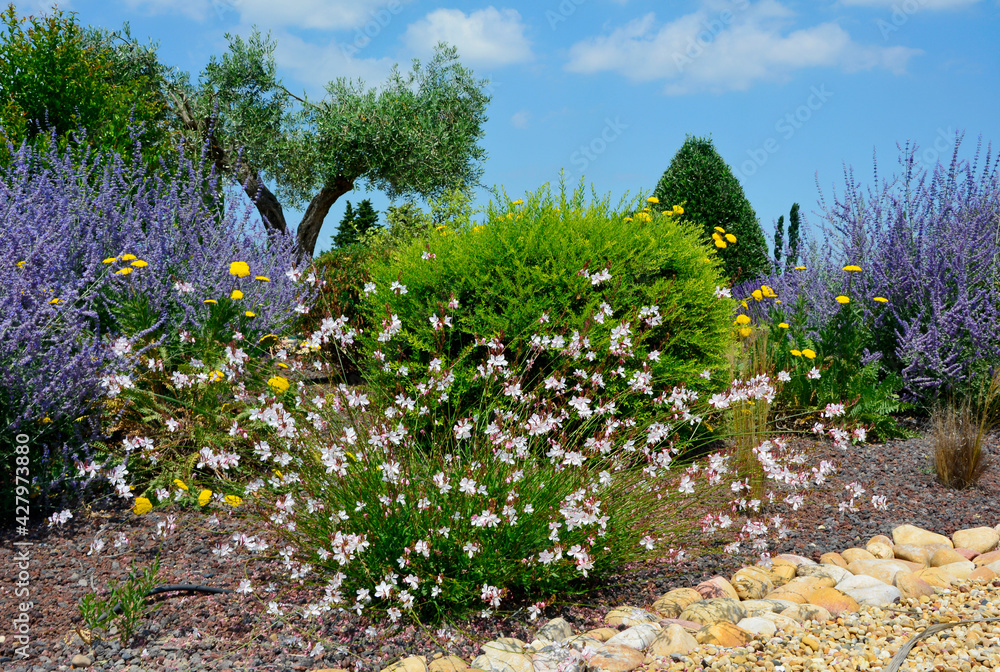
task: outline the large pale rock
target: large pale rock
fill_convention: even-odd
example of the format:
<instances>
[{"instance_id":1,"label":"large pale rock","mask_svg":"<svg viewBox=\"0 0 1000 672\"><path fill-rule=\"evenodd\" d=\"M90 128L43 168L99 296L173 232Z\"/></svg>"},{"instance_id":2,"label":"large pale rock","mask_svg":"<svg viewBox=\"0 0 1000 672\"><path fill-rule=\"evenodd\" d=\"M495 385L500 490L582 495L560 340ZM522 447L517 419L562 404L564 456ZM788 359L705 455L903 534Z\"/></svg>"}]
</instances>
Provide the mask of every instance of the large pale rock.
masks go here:
<instances>
[{"instance_id":1,"label":"large pale rock","mask_svg":"<svg viewBox=\"0 0 1000 672\"><path fill-rule=\"evenodd\" d=\"M561 642L551 646L556 646L569 647L577 651L582 651L586 648L593 650L604 644L606 640L599 639L584 634L572 636ZM613 634L608 637L618 634L618 630L613 630Z\"/></svg>"},{"instance_id":2,"label":"large pale rock","mask_svg":"<svg viewBox=\"0 0 1000 672\"><path fill-rule=\"evenodd\" d=\"M914 573L901 572L894 577L894 586L900 591L902 599L919 599L922 595L931 596L935 594L935 588L925 581L919 578Z\"/></svg>"},{"instance_id":3,"label":"large pale rock","mask_svg":"<svg viewBox=\"0 0 1000 672\"><path fill-rule=\"evenodd\" d=\"M973 562L978 566L988 565L994 562L1000 561L1000 550L994 550L980 555L973 559Z\"/></svg>"},{"instance_id":4,"label":"large pale rock","mask_svg":"<svg viewBox=\"0 0 1000 672\"><path fill-rule=\"evenodd\" d=\"M425 656L409 656L382 670L382 672L428 672L428 667Z\"/></svg>"},{"instance_id":5,"label":"large pale rock","mask_svg":"<svg viewBox=\"0 0 1000 672\"><path fill-rule=\"evenodd\" d=\"M668 657L673 654L686 654L698 646L698 641L682 627L676 624L671 624L660 632L648 648L647 653L652 655Z\"/></svg>"},{"instance_id":6,"label":"large pale rock","mask_svg":"<svg viewBox=\"0 0 1000 672\"><path fill-rule=\"evenodd\" d=\"M930 567L939 567L947 564L966 561L968 559L950 548L940 548L931 555L930 562Z\"/></svg>"},{"instance_id":7,"label":"large pale rock","mask_svg":"<svg viewBox=\"0 0 1000 672\"><path fill-rule=\"evenodd\" d=\"M777 588L785 584L796 577L796 567L790 564L774 565L770 568L765 568L768 573L773 585Z\"/></svg>"},{"instance_id":8,"label":"large pale rock","mask_svg":"<svg viewBox=\"0 0 1000 672\"><path fill-rule=\"evenodd\" d=\"M834 565L846 569L848 565L847 561L843 557L840 553L832 552L828 552L820 555L820 564L825 565Z\"/></svg>"},{"instance_id":9,"label":"large pale rock","mask_svg":"<svg viewBox=\"0 0 1000 672\"><path fill-rule=\"evenodd\" d=\"M866 546L866 550L870 553L877 559L894 559L894 554L891 544L880 541L872 541Z\"/></svg>"},{"instance_id":10,"label":"large pale rock","mask_svg":"<svg viewBox=\"0 0 1000 672\"><path fill-rule=\"evenodd\" d=\"M884 535L879 534L874 536L870 538L866 545L874 543L883 543L887 544L891 546L893 544L892 540L888 537Z\"/></svg>"},{"instance_id":11,"label":"large pale rock","mask_svg":"<svg viewBox=\"0 0 1000 672\"><path fill-rule=\"evenodd\" d=\"M896 558L902 560L911 561L925 566L930 566L930 558L934 551L932 547L909 544L893 545L893 551Z\"/></svg>"},{"instance_id":12,"label":"large pale rock","mask_svg":"<svg viewBox=\"0 0 1000 672\"><path fill-rule=\"evenodd\" d=\"M834 585L847 577L852 575L850 571L846 568L831 564L818 564L820 565L803 566L797 570L799 577L826 577L834 581Z\"/></svg>"},{"instance_id":13,"label":"large pale rock","mask_svg":"<svg viewBox=\"0 0 1000 672\"><path fill-rule=\"evenodd\" d=\"M797 577L772 593L768 597L772 599L789 599L798 603L808 602L811 594L821 588L828 587L832 587L838 583L828 576L807 576L803 577ZM795 598L794 595L801 597L801 600Z\"/></svg>"},{"instance_id":14,"label":"large pale rock","mask_svg":"<svg viewBox=\"0 0 1000 672\"><path fill-rule=\"evenodd\" d=\"M704 599L721 598L727 597L735 599L741 599L737 591L731 583L725 578L721 576L715 576L698 584L695 589Z\"/></svg>"},{"instance_id":15,"label":"large pale rock","mask_svg":"<svg viewBox=\"0 0 1000 672\"><path fill-rule=\"evenodd\" d=\"M950 575L958 579L965 579L975 568L974 563L965 559L938 566L935 569Z\"/></svg>"},{"instance_id":16,"label":"large pale rock","mask_svg":"<svg viewBox=\"0 0 1000 672\"><path fill-rule=\"evenodd\" d=\"M631 627L615 635L605 642L605 646L618 645L629 647L633 649L641 651L647 648L656 638L662 629L659 623L643 623Z\"/></svg>"},{"instance_id":17,"label":"large pale rock","mask_svg":"<svg viewBox=\"0 0 1000 672\"><path fill-rule=\"evenodd\" d=\"M990 582L995 578L1000 575L988 566L981 566L983 567L978 567L970 573L967 579L975 583L986 583Z\"/></svg>"},{"instance_id":18,"label":"large pale rock","mask_svg":"<svg viewBox=\"0 0 1000 672\"><path fill-rule=\"evenodd\" d=\"M630 672L644 663L644 656L641 651L627 646L613 644L609 642L599 649L588 661L588 669L592 671L613 672Z\"/></svg>"},{"instance_id":19,"label":"large pale rock","mask_svg":"<svg viewBox=\"0 0 1000 672\"><path fill-rule=\"evenodd\" d=\"M457 656L451 655L446 655L431 661L427 664L428 672L462 672L469 669L469 664Z\"/></svg>"},{"instance_id":20,"label":"large pale rock","mask_svg":"<svg viewBox=\"0 0 1000 672\"><path fill-rule=\"evenodd\" d=\"M765 638L770 638L774 636L777 631L777 626L772 620L760 616L756 617L749 617L740 621L737 626L755 636L761 636Z\"/></svg>"},{"instance_id":21,"label":"large pale rock","mask_svg":"<svg viewBox=\"0 0 1000 672\"><path fill-rule=\"evenodd\" d=\"M470 666L488 672L533 672L533 668L530 649L528 651L522 641L511 638L500 638L482 645L483 654L474 659Z\"/></svg>"},{"instance_id":22,"label":"large pale rock","mask_svg":"<svg viewBox=\"0 0 1000 672\"><path fill-rule=\"evenodd\" d=\"M827 622L832 619L831 613L821 606L809 604L798 604L781 612L781 615L792 619L800 623L805 623L808 621L815 621L821 623Z\"/></svg>"},{"instance_id":23,"label":"large pale rock","mask_svg":"<svg viewBox=\"0 0 1000 672\"><path fill-rule=\"evenodd\" d=\"M749 566L739 570L733 575L731 583L740 600L753 600L762 598L773 590L774 586L767 572L757 567Z\"/></svg>"},{"instance_id":24,"label":"large pale rock","mask_svg":"<svg viewBox=\"0 0 1000 672\"><path fill-rule=\"evenodd\" d=\"M835 618L846 612L855 612L859 610L860 606L856 600L835 588L830 587L826 588L822 588L812 593L809 598L809 604L820 606L824 608Z\"/></svg>"},{"instance_id":25,"label":"large pale rock","mask_svg":"<svg viewBox=\"0 0 1000 672\"><path fill-rule=\"evenodd\" d=\"M756 616L764 612L778 613L797 603L792 601L776 599L766 599L748 600L741 602L741 605L744 609L748 617Z\"/></svg>"},{"instance_id":26,"label":"large pale rock","mask_svg":"<svg viewBox=\"0 0 1000 672\"><path fill-rule=\"evenodd\" d=\"M554 642L560 642L573 635L573 628L564 618L558 617L550 620L537 631L536 637L541 640L546 640Z\"/></svg>"},{"instance_id":27,"label":"large pale rock","mask_svg":"<svg viewBox=\"0 0 1000 672\"><path fill-rule=\"evenodd\" d=\"M726 622L720 622L718 623L706 626L695 635L696 640L701 644L709 644L728 648L742 646L752 639L752 634L741 628L734 623Z\"/></svg>"},{"instance_id":28,"label":"large pale rock","mask_svg":"<svg viewBox=\"0 0 1000 672\"><path fill-rule=\"evenodd\" d=\"M804 565L818 564L810 558L793 554L779 554L773 558L772 562L776 565L779 565L787 563L797 567Z\"/></svg>"},{"instance_id":29,"label":"large pale rock","mask_svg":"<svg viewBox=\"0 0 1000 672\"><path fill-rule=\"evenodd\" d=\"M979 527L956 531L951 537L955 547L972 549L979 553L986 553L995 549L1000 541L1000 534L995 529L988 527Z\"/></svg>"},{"instance_id":30,"label":"large pale rock","mask_svg":"<svg viewBox=\"0 0 1000 672\"><path fill-rule=\"evenodd\" d=\"M790 632L802 629L801 623L795 619L780 613L768 612L763 612L756 617L765 619L774 623L779 631Z\"/></svg>"},{"instance_id":31,"label":"large pale rock","mask_svg":"<svg viewBox=\"0 0 1000 672\"><path fill-rule=\"evenodd\" d=\"M644 623L655 623L659 621L660 617L643 609L627 606L613 608L605 617L605 623L610 626L620 626L618 625L632 626Z\"/></svg>"},{"instance_id":32,"label":"large pale rock","mask_svg":"<svg viewBox=\"0 0 1000 672\"><path fill-rule=\"evenodd\" d=\"M695 603L686 608L680 615L680 619L696 622L705 625L709 625L724 621L736 623L746 617L746 613L738 600L731 598L713 598Z\"/></svg>"},{"instance_id":33,"label":"large pale rock","mask_svg":"<svg viewBox=\"0 0 1000 672\"><path fill-rule=\"evenodd\" d=\"M700 629L704 624L678 618L668 618L660 621L661 627L668 627L675 624L692 633Z\"/></svg>"},{"instance_id":34,"label":"large pale rock","mask_svg":"<svg viewBox=\"0 0 1000 672\"><path fill-rule=\"evenodd\" d=\"M844 560L848 563L848 568L852 562L859 560L872 560L877 558L865 549L859 548L848 548L840 553Z\"/></svg>"},{"instance_id":35,"label":"large pale rock","mask_svg":"<svg viewBox=\"0 0 1000 672\"><path fill-rule=\"evenodd\" d=\"M922 545L942 543L953 548L953 543L948 537L911 525L900 525L892 530L892 538L894 544L907 544Z\"/></svg>"},{"instance_id":36,"label":"large pale rock","mask_svg":"<svg viewBox=\"0 0 1000 672\"><path fill-rule=\"evenodd\" d=\"M913 573L915 577L923 581L936 588L949 588L959 580L956 577L946 572L942 572L940 568L927 568Z\"/></svg>"},{"instance_id":37,"label":"large pale rock","mask_svg":"<svg viewBox=\"0 0 1000 672\"><path fill-rule=\"evenodd\" d=\"M986 565L981 565L987 567L1000 574L1000 560L993 562Z\"/></svg>"},{"instance_id":38,"label":"large pale rock","mask_svg":"<svg viewBox=\"0 0 1000 672\"><path fill-rule=\"evenodd\" d=\"M883 606L892 603L900 598L901 594L898 588L887 584L871 576L860 574L848 578L837 584L836 588L856 600L860 605Z\"/></svg>"},{"instance_id":39,"label":"large pale rock","mask_svg":"<svg viewBox=\"0 0 1000 672\"><path fill-rule=\"evenodd\" d=\"M584 636L590 637L603 643L619 632L616 628L604 627L603 628L593 629L586 632Z\"/></svg>"},{"instance_id":40,"label":"large pale rock","mask_svg":"<svg viewBox=\"0 0 1000 672\"><path fill-rule=\"evenodd\" d=\"M704 599L700 593L692 588L678 588L670 591L664 594L653 603L652 610L664 617L671 618L676 618L685 608L698 601Z\"/></svg>"},{"instance_id":41,"label":"large pale rock","mask_svg":"<svg viewBox=\"0 0 1000 672\"><path fill-rule=\"evenodd\" d=\"M872 577L890 586L895 574L901 571L911 571L909 567L898 560L876 559L870 560L857 560L849 564L848 568L851 573L855 575L864 575Z\"/></svg>"},{"instance_id":42,"label":"large pale rock","mask_svg":"<svg viewBox=\"0 0 1000 672\"><path fill-rule=\"evenodd\" d=\"M974 550L966 548L956 547L954 550L966 559L971 560L981 554Z\"/></svg>"}]
</instances>

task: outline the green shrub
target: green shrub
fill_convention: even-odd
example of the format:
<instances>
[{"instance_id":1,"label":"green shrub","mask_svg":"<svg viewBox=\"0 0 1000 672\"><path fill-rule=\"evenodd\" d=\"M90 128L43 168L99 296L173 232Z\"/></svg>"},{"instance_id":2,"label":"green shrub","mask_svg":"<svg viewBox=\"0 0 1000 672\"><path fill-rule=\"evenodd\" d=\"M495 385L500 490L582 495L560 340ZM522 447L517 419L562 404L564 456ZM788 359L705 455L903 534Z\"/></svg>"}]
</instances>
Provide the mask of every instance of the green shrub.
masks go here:
<instances>
[{"instance_id":1,"label":"green shrub","mask_svg":"<svg viewBox=\"0 0 1000 672\"><path fill-rule=\"evenodd\" d=\"M364 334L366 379L385 389L399 375L424 374L434 358L457 362L452 371L455 380L449 395L450 417L468 415L483 396L476 374L492 354L473 350L479 337L504 341L503 358L518 365L532 356L532 375L521 384L526 393L549 374L554 356L550 352L528 353L533 334L542 326L579 350L578 357L586 359L609 344L621 320L629 321L632 332L648 329L640 356L650 356L653 381L666 386L681 385L703 390L713 386L698 374L724 368L724 353L731 337L732 302L714 296L721 281L716 255L693 226L642 210L630 223L610 207L607 198L585 202L582 186L569 196L564 187L556 199L546 187L522 201L491 203L484 224L475 224L468 210L436 228L429 238L415 242L369 267L374 288L366 304L366 322L381 326ZM613 355L599 361L598 369L605 378L613 377L622 357ZM381 334L395 321L399 332L384 344ZM618 306L612 316L602 312L602 304ZM461 306L462 314L454 317L450 306Z\"/></svg>"},{"instance_id":2,"label":"green shrub","mask_svg":"<svg viewBox=\"0 0 1000 672\"><path fill-rule=\"evenodd\" d=\"M667 209L679 204L683 206L685 219L696 223L703 228L706 237L710 237L716 225L736 236L737 242L720 250L724 272L734 283L759 277L771 271L767 243L758 219L741 186L729 167L718 153L710 139L688 136L684 144L676 154L652 194L659 200L658 209Z\"/></svg>"}]
</instances>

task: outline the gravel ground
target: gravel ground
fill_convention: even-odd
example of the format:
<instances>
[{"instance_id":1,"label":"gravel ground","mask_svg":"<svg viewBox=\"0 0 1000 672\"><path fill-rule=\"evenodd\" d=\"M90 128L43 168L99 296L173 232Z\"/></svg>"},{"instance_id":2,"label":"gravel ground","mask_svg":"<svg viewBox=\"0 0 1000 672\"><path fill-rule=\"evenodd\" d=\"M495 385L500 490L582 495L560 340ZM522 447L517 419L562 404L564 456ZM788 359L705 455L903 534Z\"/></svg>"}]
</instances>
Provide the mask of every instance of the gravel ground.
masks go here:
<instances>
[{"instance_id":1,"label":"gravel ground","mask_svg":"<svg viewBox=\"0 0 1000 672\"><path fill-rule=\"evenodd\" d=\"M213 522L201 513L179 510L136 516L129 512L79 512L62 528L35 527L24 539L0 530L0 559L7 575L0 588L0 602L5 622L0 627L0 669L12 672L68 669L74 654L92 656L94 670L311 670L334 667L376 671L406 655L431 655L440 651L471 660L484 642L506 635L530 641L539 623L560 615L580 630L603 626L603 615L614 605L646 606L669 589L693 585L716 574L729 575L748 561L719 554L667 566L624 567L621 574L574 603L550 606L538 623L530 622L524 612L451 624L441 631L404 624L373 624L361 616L330 613L311 623L266 614L267 601L302 605L312 598L306 590L292 586L277 563L236 551L222 559L211 551L235 533L259 534L251 522L234 515ZM821 553L864 544L875 534L889 534L896 525L908 523L946 534L966 527L1000 524L1000 474L995 459L976 486L963 491L947 490L935 480L931 442L925 437L838 450L827 441L802 440L812 452L810 463L826 459L840 462L840 468L826 483L810 491L803 506L791 514L792 533L773 550L797 553L817 559ZM256 587L254 594L177 594L157 600L158 608L141 621L136 638L123 650L114 639L88 646L73 631L79 621L78 600L91 589L125 577L134 558L139 566L148 565L159 546L154 529L173 514L177 528L163 544L160 575L164 582L235 588L246 578ZM24 598L14 596L17 571L14 541L32 541L30 572L30 658L15 658L10 616ZM888 511L875 511L867 502L858 513L840 513L836 504L846 499L845 485L855 481L888 499ZM87 555L89 546L99 531L108 543L101 555ZM992 435L985 446L988 457L1000 455L1000 437ZM131 541L129 548L114 548L116 533L124 532Z\"/></svg>"}]
</instances>

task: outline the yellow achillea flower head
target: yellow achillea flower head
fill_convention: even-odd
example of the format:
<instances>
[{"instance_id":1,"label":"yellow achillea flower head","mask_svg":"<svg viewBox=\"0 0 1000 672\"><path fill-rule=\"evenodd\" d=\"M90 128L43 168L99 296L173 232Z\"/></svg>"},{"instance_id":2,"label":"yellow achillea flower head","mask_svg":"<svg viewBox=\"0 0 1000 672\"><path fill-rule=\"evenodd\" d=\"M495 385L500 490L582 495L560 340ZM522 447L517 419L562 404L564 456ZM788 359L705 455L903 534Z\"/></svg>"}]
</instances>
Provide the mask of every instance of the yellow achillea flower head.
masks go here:
<instances>
[{"instance_id":1,"label":"yellow achillea flower head","mask_svg":"<svg viewBox=\"0 0 1000 672\"><path fill-rule=\"evenodd\" d=\"M848 272L861 272L862 270L859 266L855 265L848 265L844 267L843 266L843 271Z\"/></svg>"},{"instance_id":2,"label":"yellow achillea flower head","mask_svg":"<svg viewBox=\"0 0 1000 672\"><path fill-rule=\"evenodd\" d=\"M129 261L136 260L138 256L131 254L125 254L121 256L121 260L124 261Z\"/></svg>"},{"instance_id":3,"label":"yellow achillea flower head","mask_svg":"<svg viewBox=\"0 0 1000 672\"><path fill-rule=\"evenodd\" d=\"M188 486L180 479L174 479L173 483L179 488L185 491L189 490Z\"/></svg>"},{"instance_id":4,"label":"yellow achillea flower head","mask_svg":"<svg viewBox=\"0 0 1000 672\"><path fill-rule=\"evenodd\" d=\"M207 299L202 302L205 304L217 304L217 301L213 299Z\"/></svg>"},{"instance_id":5,"label":"yellow achillea flower head","mask_svg":"<svg viewBox=\"0 0 1000 672\"><path fill-rule=\"evenodd\" d=\"M133 269L130 267L124 267L126 268L122 268L115 272L116 275L127 275L131 273Z\"/></svg>"},{"instance_id":6,"label":"yellow achillea flower head","mask_svg":"<svg viewBox=\"0 0 1000 672\"><path fill-rule=\"evenodd\" d=\"M720 233L721 234L725 234L725 229L719 226L715 226L714 229L716 231Z\"/></svg>"},{"instance_id":7,"label":"yellow achillea flower head","mask_svg":"<svg viewBox=\"0 0 1000 672\"><path fill-rule=\"evenodd\" d=\"M762 296L769 298L776 298L777 295L771 287L766 285L761 285Z\"/></svg>"},{"instance_id":8,"label":"yellow achillea flower head","mask_svg":"<svg viewBox=\"0 0 1000 672\"><path fill-rule=\"evenodd\" d=\"M873 300L880 303L887 303L888 301L889 300L885 297L880 296L876 296Z\"/></svg>"},{"instance_id":9,"label":"yellow achillea flower head","mask_svg":"<svg viewBox=\"0 0 1000 672\"><path fill-rule=\"evenodd\" d=\"M101 262L105 264L110 264L115 262L119 260L119 258L117 257L108 257L110 258L106 258Z\"/></svg>"},{"instance_id":10,"label":"yellow achillea flower head","mask_svg":"<svg viewBox=\"0 0 1000 672\"><path fill-rule=\"evenodd\" d=\"M246 317L255 317L255 313L253 311L249 311L249 310L244 313Z\"/></svg>"},{"instance_id":11,"label":"yellow achillea flower head","mask_svg":"<svg viewBox=\"0 0 1000 672\"><path fill-rule=\"evenodd\" d=\"M63 300L62 300L58 298L54 298L49 301L50 304L57 305L63 303Z\"/></svg>"},{"instance_id":12,"label":"yellow achillea flower head","mask_svg":"<svg viewBox=\"0 0 1000 672\"><path fill-rule=\"evenodd\" d=\"M654 196L650 196L645 200L649 203L655 204L659 204L659 200L658 198Z\"/></svg>"},{"instance_id":13,"label":"yellow achillea flower head","mask_svg":"<svg viewBox=\"0 0 1000 672\"><path fill-rule=\"evenodd\" d=\"M134 504L133 511L136 515L142 515L151 511L153 507L151 502L148 498L142 497L137 497Z\"/></svg>"},{"instance_id":14,"label":"yellow achillea flower head","mask_svg":"<svg viewBox=\"0 0 1000 672\"><path fill-rule=\"evenodd\" d=\"M801 354L808 359L815 359L816 354L814 350L806 348L802 350Z\"/></svg>"},{"instance_id":15,"label":"yellow achillea flower head","mask_svg":"<svg viewBox=\"0 0 1000 672\"><path fill-rule=\"evenodd\" d=\"M511 205L516 206L522 205L525 201L522 199L517 199L511 203Z\"/></svg>"},{"instance_id":16,"label":"yellow achillea flower head","mask_svg":"<svg viewBox=\"0 0 1000 672\"><path fill-rule=\"evenodd\" d=\"M255 275L255 280L263 282L270 282L270 278L266 276L260 275L256 276Z\"/></svg>"},{"instance_id":17,"label":"yellow achillea flower head","mask_svg":"<svg viewBox=\"0 0 1000 672\"><path fill-rule=\"evenodd\" d=\"M243 500L239 496L233 495L225 495L224 501L228 504L233 507L238 507L242 504Z\"/></svg>"},{"instance_id":18,"label":"yellow achillea flower head","mask_svg":"<svg viewBox=\"0 0 1000 672\"><path fill-rule=\"evenodd\" d=\"M751 329L747 327L742 327L744 328L739 329L739 333L743 338L749 337L751 333Z\"/></svg>"},{"instance_id":19,"label":"yellow achillea flower head","mask_svg":"<svg viewBox=\"0 0 1000 672\"><path fill-rule=\"evenodd\" d=\"M286 393L290 387L290 382L285 378L280 376L276 376L269 379L267 383L272 389L279 393Z\"/></svg>"},{"instance_id":20,"label":"yellow achillea flower head","mask_svg":"<svg viewBox=\"0 0 1000 672\"><path fill-rule=\"evenodd\" d=\"M239 300L243 298L243 292L239 290L233 290L230 295L230 299L235 300Z\"/></svg>"},{"instance_id":21,"label":"yellow achillea flower head","mask_svg":"<svg viewBox=\"0 0 1000 672\"><path fill-rule=\"evenodd\" d=\"M21 269L24 269L26 265L26 262L27 261L23 260L16 263L17 267Z\"/></svg>"},{"instance_id":22,"label":"yellow achillea flower head","mask_svg":"<svg viewBox=\"0 0 1000 672\"><path fill-rule=\"evenodd\" d=\"M629 222L633 221L632 217L625 216L623 221L628 222Z\"/></svg>"},{"instance_id":23,"label":"yellow achillea flower head","mask_svg":"<svg viewBox=\"0 0 1000 672\"><path fill-rule=\"evenodd\" d=\"M672 208L672 212L676 215L680 215L684 214L684 210L682 206L678 205L674 205Z\"/></svg>"},{"instance_id":24,"label":"yellow achillea flower head","mask_svg":"<svg viewBox=\"0 0 1000 672\"><path fill-rule=\"evenodd\" d=\"M219 370L215 370L211 372L211 381L214 382L225 379L225 375Z\"/></svg>"},{"instance_id":25,"label":"yellow achillea flower head","mask_svg":"<svg viewBox=\"0 0 1000 672\"><path fill-rule=\"evenodd\" d=\"M848 304L850 301L849 297L842 295L835 297L835 299L838 303L843 304Z\"/></svg>"},{"instance_id":26,"label":"yellow achillea flower head","mask_svg":"<svg viewBox=\"0 0 1000 672\"><path fill-rule=\"evenodd\" d=\"M749 324L751 321L750 317L744 314L741 314L736 317L736 324L743 325Z\"/></svg>"},{"instance_id":27,"label":"yellow achillea flower head","mask_svg":"<svg viewBox=\"0 0 1000 672\"><path fill-rule=\"evenodd\" d=\"M277 342L278 336L274 334L267 334L259 339L258 343L266 347L271 345Z\"/></svg>"},{"instance_id":28,"label":"yellow achillea flower head","mask_svg":"<svg viewBox=\"0 0 1000 672\"><path fill-rule=\"evenodd\" d=\"M731 243L735 244L737 241L736 236L730 233L726 233L728 234L725 234L725 239L730 243Z\"/></svg>"},{"instance_id":29,"label":"yellow achillea flower head","mask_svg":"<svg viewBox=\"0 0 1000 672\"><path fill-rule=\"evenodd\" d=\"M793 350L790 350L790 354L796 357L800 357L803 353L799 350L795 349L791 349Z\"/></svg>"},{"instance_id":30,"label":"yellow achillea flower head","mask_svg":"<svg viewBox=\"0 0 1000 672\"><path fill-rule=\"evenodd\" d=\"M288 365L283 362L279 362L278 361L277 366L284 369L288 369L289 368Z\"/></svg>"},{"instance_id":31,"label":"yellow achillea flower head","mask_svg":"<svg viewBox=\"0 0 1000 672\"><path fill-rule=\"evenodd\" d=\"M208 504L212 497L212 491L209 489L203 489L200 493L198 497L198 503L200 506L204 506Z\"/></svg>"},{"instance_id":32,"label":"yellow achillea flower head","mask_svg":"<svg viewBox=\"0 0 1000 672\"><path fill-rule=\"evenodd\" d=\"M643 211L636 214L636 219L641 220L639 221L647 222L651 221L652 217L649 213Z\"/></svg>"},{"instance_id":33,"label":"yellow achillea flower head","mask_svg":"<svg viewBox=\"0 0 1000 672\"><path fill-rule=\"evenodd\" d=\"M762 300L763 296L762 290L758 289L752 292L751 295L754 299L758 301Z\"/></svg>"},{"instance_id":34,"label":"yellow achillea flower head","mask_svg":"<svg viewBox=\"0 0 1000 672\"><path fill-rule=\"evenodd\" d=\"M132 266L136 268L142 268L148 266L148 262L147 262L143 260L136 260L131 263L131 267Z\"/></svg>"},{"instance_id":35,"label":"yellow achillea flower head","mask_svg":"<svg viewBox=\"0 0 1000 672\"><path fill-rule=\"evenodd\" d=\"M789 327L788 323L784 322L782 322L778 324L778 327L784 329L789 329Z\"/></svg>"},{"instance_id":36,"label":"yellow achillea flower head","mask_svg":"<svg viewBox=\"0 0 1000 672\"><path fill-rule=\"evenodd\" d=\"M795 269L793 270L806 270L806 267L804 266L797 266L793 268Z\"/></svg>"},{"instance_id":37,"label":"yellow achillea flower head","mask_svg":"<svg viewBox=\"0 0 1000 672\"><path fill-rule=\"evenodd\" d=\"M231 262L229 269L229 273L237 277L247 277L250 273L249 265L245 262L241 261Z\"/></svg>"},{"instance_id":38,"label":"yellow achillea flower head","mask_svg":"<svg viewBox=\"0 0 1000 672\"><path fill-rule=\"evenodd\" d=\"M48 416L46 416L40 421L44 424L49 424L53 422L52 419Z\"/></svg>"}]
</instances>

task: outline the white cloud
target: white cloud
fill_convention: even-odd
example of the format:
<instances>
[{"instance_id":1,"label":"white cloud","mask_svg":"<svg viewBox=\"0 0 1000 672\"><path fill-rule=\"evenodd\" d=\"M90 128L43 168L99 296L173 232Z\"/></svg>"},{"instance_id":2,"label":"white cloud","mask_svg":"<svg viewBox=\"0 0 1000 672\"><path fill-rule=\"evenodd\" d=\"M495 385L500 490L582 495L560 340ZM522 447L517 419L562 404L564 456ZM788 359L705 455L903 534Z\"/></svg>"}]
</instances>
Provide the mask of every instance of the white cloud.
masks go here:
<instances>
[{"instance_id":1,"label":"white cloud","mask_svg":"<svg viewBox=\"0 0 1000 672\"><path fill-rule=\"evenodd\" d=\"M410 25L403 37L404 44L418 54L429 54L438 42L445 42L456 47L463 63L481 66L499 66L531 61L533 57L530 45L524 34L525 26L518 11L510 9L498 10L491 5L485 9L474 11L467 15L459 9L439 9L431 12L424 18Z\"/></svg>"},{"instance_id":2,"label":"white cloud","mask_svg":"<svg viewBox=\"0 0 1000 672\"><path fill-rule=\"evenodd\" d=\"M699 91L746 90L759 81L787 79L796 70L813 67L841 67L848 71L880 67L897 74L904 72L908 60L920 51L899 47L868 46L854 42L848 33L832 22L791 30L795 17L793 12L776 0L722 2L711 0L698 10L661 25L652 12L606 34L576 43L570 49L566 70L587 74L608 71L617 72L635 82L663 81L665 94L678 95Z\"/></svg>"},{"instance_id":3,"label":"white cloud","mask_svg":"<svg viewBox=\"0 0 1000 672\"><path fill-rule=\"evenodd\" d=\"M329 30L353 30L374 21L383 27L396 18L407 0L282 0L278 6L271 0L126 0L126 4L132 9L154 14L177 13L198 21L204 21L209 18L234 13L238 15L242 23L278 28L282 27Z\"/></svg>"},{"instance_id":4,"label":"white cloud","mask_svg":"<svg viewBox=\"0 0 1000 672\"><path fill-rule=\"evenodd\" d=\"M979 2L981 0L911 0L911 2L903 3L902 0L840 0L841 4L848 6L855 6L876 7L893 9L898 7L903 11L910 14L923 9L934 10L944 10L960 8ZM908 11L904 7L904 3L907 8L912 5L915 6L915 10Z\"/></svg>"},{"instance_id":5,"label":"white cloud","mask_svg":"<svg viewBox=\"0 0 1000 672\"><path fill-rule=\"evenodd\" d=\"M511 125L518 129L526 129L529 125L531 117L530 113L522 110L514 114L510 119Z\"/></svg>"}]
</instances>

